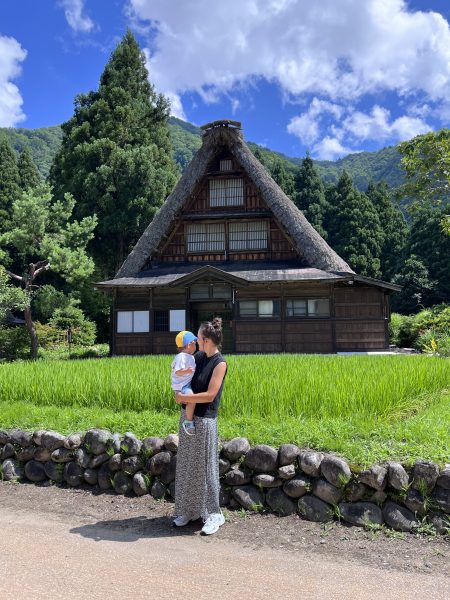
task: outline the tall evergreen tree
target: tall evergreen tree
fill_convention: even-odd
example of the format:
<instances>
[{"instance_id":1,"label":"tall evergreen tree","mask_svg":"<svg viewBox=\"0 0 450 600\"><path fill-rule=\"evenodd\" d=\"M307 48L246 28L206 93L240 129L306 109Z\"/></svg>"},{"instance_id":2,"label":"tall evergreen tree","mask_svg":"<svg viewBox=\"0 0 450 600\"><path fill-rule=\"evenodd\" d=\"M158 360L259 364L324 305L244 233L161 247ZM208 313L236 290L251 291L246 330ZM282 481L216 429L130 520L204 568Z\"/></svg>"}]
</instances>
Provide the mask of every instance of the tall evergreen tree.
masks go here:
<instances>
[{"instance_id":1,"label":"tall evergreen tree","mask_svg":"<svg viewBox=\"0 0 450 600\"><path fill-rule=\"evenodd\" d=\"M368 186L366 194L371 201L377 211L384 235L380 259L381 263L381 273L384 280L390 281L397 272L405 259L405 254L409 239L409 229L404 216L398 207L392 201L388 186L385 182L380 182L376 184L372 182Z\"/></svg>"},{"instance_id":2,"label":"tall evergreen tree","mask_svg":"<svg viewBox=\"0 0 450 600\"><path fill-rule=\"evenodd\" d=\"M14 202L19 198L21 194L19 173L17 163L16 155L7 139L1 138L0 141L0 234L8 230L10 226L12 214L12 207Z\"/></svg>"},{"instance_id":3,"label":"tall evergreen tree","mask_svg":"<svg viewBox=\"0 0 450 600\"><path fill-rule=\"evenodd\" d=\"M290 199L293 200L295 195L295 183L293 174L286 169L280 158L276 158L271 166L270 173L272 177L279 186Z\"/></svg>"},{"instance_id":4,"label":"tall evergreen tree","mask_svg":"<svg viewBox=\"0 0 450 600\"><path fill-rule=\"evenodd\" d=\"M169 104L165 97L157 93L149 82L144 55L132 34L129 30L113 53L102 74L98 90L75 97L75 115L63 125L63 143L52 168L50 178L57 196L69 191L77 199L76 214L79 218L97 213L99 223L95 238L90 247L97 264L102 266L105 275L113 275L153 217L176 182L178 171L173 161L168 126Z\"/></svg>"},{"instance_id":5,"label":"tall evergreen tree","mask_svg":"<svg viewBox=\"0 0 450 600\"><path fill-rule=\"evenodd\" d=\"M412 216L410 246L409 244L409 253L419 258L428 269L430 278L435 282L434 289L427 296L424 303L428 306L442 302L450 302L450 236L442 234L441 223L446 211L446 207L435 207L430 202L415 206Z\"/></svg>"},{"instance_id":6,"label":"tall evergreen tree","mask_svg":"<svg viewBox=\"0 0 450 600\"><path fill-rule=\"evenodd\" d=\"M19 156L18 165L20 184L21 189L26 191L37 187L42 181L41 177L33 160L30 151L28 147L24 147Z\"/></svg>"},{"instance_id":7,"label":"tall evergreen tree","mask_svg":"<svg viewBox=\"0 0 450 600\"><path fill-rule=\"evenodd\" d=\"M377 278L381 276L380 267L381 250L384 238L378 215L372 203L366 195L356 190L348 173L344 170L332 194L332 206L330 210L327 229L331 246L339 255L343 257L358 274Z\"/></svg>"},{"instance_id":8,"label":"tall evergreen tree","mask_svg":"<svg viewBox=\"0 0 450 600\"><path fill-rule=\"evenodd\" d=\"M436 282L430 280L429 271L423 261L415 255L411 255L405 261L397 273L393 276L393 282L402 286L402 290L398 293L394 294L392 298L392 310L405 314L417 313L424 306L429 305L429 299L433 295Z\"/></svg>"},{"instance_id":9,"label":"tall evergreen tree","mask_svg":"<svg viewBox=\"0 0 450 600\"><path fill-rule=\"evenodd\" d=\"M299 209L303 212L310 223L324 239L327 239L327 233L324 228L324 221L326 214L329 209L329 205L325 197L325 192L322 180L309 154L303 160L295 178L295 184L296 190L295 197L295 201Z\"/></svg>"}]
</instances>

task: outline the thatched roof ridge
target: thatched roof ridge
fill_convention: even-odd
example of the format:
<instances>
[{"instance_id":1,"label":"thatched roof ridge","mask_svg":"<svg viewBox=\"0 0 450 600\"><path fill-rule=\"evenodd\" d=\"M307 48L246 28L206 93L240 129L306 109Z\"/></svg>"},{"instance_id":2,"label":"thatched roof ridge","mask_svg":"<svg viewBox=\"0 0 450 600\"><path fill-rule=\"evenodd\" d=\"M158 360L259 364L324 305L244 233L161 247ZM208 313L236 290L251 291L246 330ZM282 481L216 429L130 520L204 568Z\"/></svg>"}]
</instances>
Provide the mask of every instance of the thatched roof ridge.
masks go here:
<instances>
[{"instance_id":1,"label":"thatched roof ridge","mask_svg":"<svg viewBox=\"0 0 450 600\"><path fill-rule=\"evenodd\" d=\"M233 127L222 126L205 130L203 134L203 143L176 186L143 234L115 276L115 278L131 277L139 272L165 236L169 233L175 218L187 199L194 191L197 184L205 174L209 164L225 145L239 162L262 195L264 200L273 213L276 219L281 223L306 259L312 267L327 271L353 272L347 263L337 255L307 220L303 214L285 194L270 176L245 143L241 131Z\"/></svg>"}]
</instances>

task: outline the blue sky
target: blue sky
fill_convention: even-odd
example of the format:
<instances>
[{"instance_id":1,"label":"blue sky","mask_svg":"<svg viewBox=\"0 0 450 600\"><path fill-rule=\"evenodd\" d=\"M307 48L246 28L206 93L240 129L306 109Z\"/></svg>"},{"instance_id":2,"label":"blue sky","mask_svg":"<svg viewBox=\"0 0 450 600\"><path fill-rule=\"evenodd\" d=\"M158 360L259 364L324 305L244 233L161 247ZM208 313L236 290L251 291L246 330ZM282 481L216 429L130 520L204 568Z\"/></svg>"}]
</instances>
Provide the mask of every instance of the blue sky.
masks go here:
<instances>
[{"instance_id":1,"label":"blue sky","mask_svg":"<svg viewBox=\"0 0 450 600\"><path fill-rule=\"evenodd\" d=\"M450 1L444 0L228 0L224 3L208 0L3 0L0 4L0 126L37 128L61 123L72 116L74 95L96 89L103 67L128 26L134 32L147 57L150 78L158 90L171 97L173 114L197 125L220 118L231 118L242 121L246 138L292 156L303 156L308 149L313 157L334 160L352 152L377 149L431 130L447 127L450 119Z\"/></svg>"}]
</instances>

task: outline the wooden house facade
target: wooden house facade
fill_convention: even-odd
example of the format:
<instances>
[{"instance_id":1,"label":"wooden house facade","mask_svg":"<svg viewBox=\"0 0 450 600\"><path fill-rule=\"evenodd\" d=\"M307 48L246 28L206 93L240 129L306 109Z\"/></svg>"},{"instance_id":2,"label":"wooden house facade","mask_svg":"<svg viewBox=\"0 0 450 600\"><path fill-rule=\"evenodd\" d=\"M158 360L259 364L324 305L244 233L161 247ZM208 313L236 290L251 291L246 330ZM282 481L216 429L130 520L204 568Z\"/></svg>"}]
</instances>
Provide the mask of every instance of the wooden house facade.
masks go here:
<instances>
[{"instance_id":1,"label":"wooden house facade","mask_svg":"<svg viewBox=\"0 0 450 600\"><path fill-rule=\"evenodd\" d=\"M183 329L196 330L201 322L220 314L224 325L223 352L228 353L327 353L374 350L388 348L389 294L400 287L357 275L329 246L276 184L245 144L238 122L218 121L203 127L203 143L175 188L112 280L98 283L96 287L113 293L111 353L115 355L156 354L174 353L174 334Z\"/></svg>"}]
</instances>

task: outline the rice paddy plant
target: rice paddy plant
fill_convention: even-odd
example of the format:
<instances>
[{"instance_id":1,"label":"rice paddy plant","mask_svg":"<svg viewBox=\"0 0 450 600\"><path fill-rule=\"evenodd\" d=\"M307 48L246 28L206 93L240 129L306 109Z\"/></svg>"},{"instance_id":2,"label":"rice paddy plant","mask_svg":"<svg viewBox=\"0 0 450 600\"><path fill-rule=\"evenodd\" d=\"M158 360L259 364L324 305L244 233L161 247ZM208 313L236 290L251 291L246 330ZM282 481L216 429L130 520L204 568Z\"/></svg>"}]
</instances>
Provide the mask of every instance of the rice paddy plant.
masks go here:
<instances>
[{"instance_id":1,"label":"rice paddy plant","mask_svg":"<svg viewBox=\"0 0 450 600\"><path fill-rule=\"evenodd\" d=\"M339 419L352 417L385 418L390 415L401 417L415 412L432 392L450 388L450 361L433 357L419 356L323 356L278 354L268 355L229 356L228 360L229 370L225 386L221 414L227 418L245 418L262 417L275 423L284 418L316 418ZM11 402L27 402L39 406L74 406L122 411L148 410L172 414L176 411L170 386L170 356L146 356L73 361L52 361L20 362L0 365L0 400Z\"/></svg>"}]
</instances>

